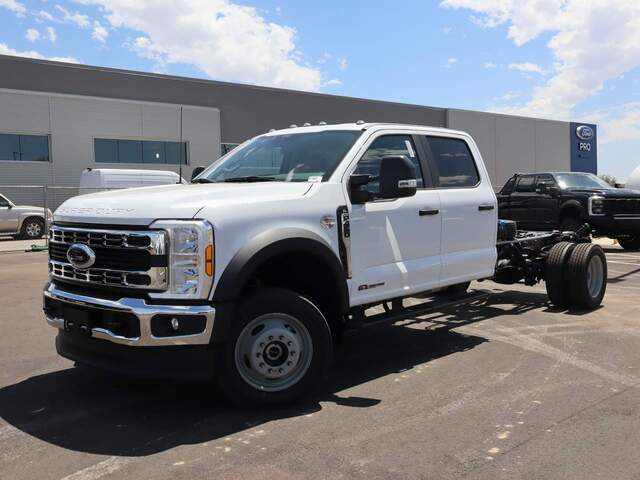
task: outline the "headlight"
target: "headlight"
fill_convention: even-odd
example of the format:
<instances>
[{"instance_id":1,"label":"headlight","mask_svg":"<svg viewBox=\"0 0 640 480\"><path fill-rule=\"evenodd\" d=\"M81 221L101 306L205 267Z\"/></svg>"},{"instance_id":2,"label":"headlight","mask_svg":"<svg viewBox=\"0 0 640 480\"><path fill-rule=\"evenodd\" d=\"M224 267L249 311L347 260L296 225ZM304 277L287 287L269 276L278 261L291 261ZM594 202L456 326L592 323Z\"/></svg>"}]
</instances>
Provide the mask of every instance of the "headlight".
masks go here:
<instances>
[{"instance_id":1,"label":"headlight","mask_svg":"<svg viewBox=\"0 0 640 480\"><path fill-rule=\"evenodd\" d=\"M589 198L588 208L589 210L589 215L605 215L605 199L600 196L593 196Z\"/></svg>"},{"instance_id":2,"label":"headlight","mask_svg":"<svg viewBox=\"0 0 640 480\"><path fill-rule=\"evenodd\" d=\"M169 243L168 256L169 278L169 287L166 292L150 295L156 298L202 299L208 296L214 277L213 238L213 227L206 221L159 220L152 224L150 228L168 231Z\"/></svg>"}]
</instances>

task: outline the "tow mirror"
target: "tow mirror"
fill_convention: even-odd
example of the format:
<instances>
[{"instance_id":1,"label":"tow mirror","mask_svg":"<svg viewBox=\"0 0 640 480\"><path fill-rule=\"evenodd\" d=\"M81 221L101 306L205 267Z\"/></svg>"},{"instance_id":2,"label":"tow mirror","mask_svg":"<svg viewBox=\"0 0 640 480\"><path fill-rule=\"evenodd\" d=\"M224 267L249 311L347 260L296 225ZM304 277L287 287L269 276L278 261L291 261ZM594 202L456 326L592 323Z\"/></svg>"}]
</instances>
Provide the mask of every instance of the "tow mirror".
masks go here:
<instances>
[{"instance_id":1,"label":"tow mirror","mask_svg":"<svg viewBox=\"0 0 640 480\"><path fill-rule=\"evenodd\" d=\"M543 194L547 194L548 192L548 185L545 183L539 183L537 186L537 190L536 188L537 193Z\"/></svg>"},{"instance_id":2,"label":"tow mirror","mask_svg":"<svg viewBox=\"0 0 640 480\"><path fill-rule=\"evenodd\" d=\"M203 166L198 166L194 168L191 175L191 180L193 183L193 180L205 170L205 167Z\"/></svg>"},{"instance_id":3,"label":"tow mirror","mask_svg":"<svg viewBox=\"0 0 640 480\"><path fill-rule=\"evenodd\" d=\"M388 199L392 199L412 196L416 194L417 187L416 171L413 162L406 156L398 155L386 156L381 159L380 168L380 198Z\"/></svg>"},{"instance_id":4,"label":"tow mirror","mask_svg":"<svg viewBox=\"0 0 640 480\"><path fill-rule=\"evenodd\" d=\"M367 185L371 180L371 176L367 174L352 174L349 179L349 183L351 200L353 204L363 204L370 200L370 196L369 192L360 188L361 187Z\"/></svg>"}]
</instances>

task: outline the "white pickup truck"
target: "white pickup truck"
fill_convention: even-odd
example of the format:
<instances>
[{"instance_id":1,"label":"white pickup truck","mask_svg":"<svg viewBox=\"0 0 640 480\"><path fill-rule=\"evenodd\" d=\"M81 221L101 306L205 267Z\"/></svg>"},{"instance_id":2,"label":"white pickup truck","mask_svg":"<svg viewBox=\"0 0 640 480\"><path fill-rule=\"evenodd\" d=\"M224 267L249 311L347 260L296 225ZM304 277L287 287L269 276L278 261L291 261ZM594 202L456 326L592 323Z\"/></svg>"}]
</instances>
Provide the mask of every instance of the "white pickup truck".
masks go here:
<instances>
[{"instance_id":1,"label":"white pickup truck","mask_svg":"<svg viewBox=\"0 0 640 480\"><path fill-rule=\"evenodd\" d=\"M296 127L267 133L249 140L197 175L191 184L151 187L71 198L56 211L50 233L50 280L44 291L44 311L48 323L59 329L55 344L60 355L82 364L131 375L216 379L230 396L242 403L271 404L295 400L316 390L327 373L336 341L344 329L368 324L368 308L382 303L391 319L407 310L402 300L431 293L463 297L470 281L488 279L503 283L546 281L551 300L557 307L594 308L601 303L607 284L607 262L601 248L579 238L589 232L516 232L513 222L498 222L496 197L476 143L467 133L421 126L361 123Z\"/></svg>"}]
</instances>

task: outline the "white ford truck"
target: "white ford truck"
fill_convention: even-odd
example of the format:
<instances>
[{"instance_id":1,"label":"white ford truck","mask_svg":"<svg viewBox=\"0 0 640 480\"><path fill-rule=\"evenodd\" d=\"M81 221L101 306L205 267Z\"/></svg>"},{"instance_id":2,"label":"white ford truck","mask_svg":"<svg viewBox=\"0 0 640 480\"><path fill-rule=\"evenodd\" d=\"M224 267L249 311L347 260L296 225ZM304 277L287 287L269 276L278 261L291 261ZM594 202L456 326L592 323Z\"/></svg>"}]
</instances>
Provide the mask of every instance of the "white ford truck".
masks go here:
<instances>
[{"instance_id":1,"label":"white ford truck","mask_svg":"<svg viewBox=\"0 0 640 480\"><path fill-rule=\"evenodd\" d=\"M513 222L498 221L496 197L477 146L467 133L421 126L360 123L294 127L254 137L199 173L191 184L151 187L86 195L70 199L56 210L50 232L50 280L44 291L44 310L47 322L58 330L56 347L59 354L81 364L132 375L216 379L230 396L243 403L272 404L295 400L315 390L327 374L336 341L344 329L368 324L368 307L383 304L391 319L405 311L404 299L436 292L463 297L470 281L488 279L505 284L546 282L551 301L558 307L594 309L601 303L607 284L606 260L601 248L582 239L587 232L517 232Z\"/></svg>"}]
</instances>

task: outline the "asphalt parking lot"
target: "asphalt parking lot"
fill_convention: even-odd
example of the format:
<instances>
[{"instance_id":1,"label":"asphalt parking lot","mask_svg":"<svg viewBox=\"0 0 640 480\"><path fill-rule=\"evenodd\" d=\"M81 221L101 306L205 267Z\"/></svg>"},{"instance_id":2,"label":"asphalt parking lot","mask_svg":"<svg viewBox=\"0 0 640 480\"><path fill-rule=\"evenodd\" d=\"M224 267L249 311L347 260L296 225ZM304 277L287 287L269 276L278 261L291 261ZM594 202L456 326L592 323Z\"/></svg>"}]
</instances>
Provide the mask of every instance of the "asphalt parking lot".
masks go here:
<instances>
[{"instance_id":1,"label":"asphalt parking lot","mask_svg":"<svg viewBox=\"0 0 640 480\"><path fill-rule=\"evenodd\" d=\"M41 312L41 289L46 280L46 253L0 254L0 479L41 479L90 480L119 478L152 479L340 479L345 478L504 479L640 479L640 276L640 255L607 246L610 283L603 307L591 313L559 311L549 307L543 287L506 287L487 282L473 286L493 291L490 300L363 331L347 337L334 365L332 379L321 399L307 404L275 411L242 411L204 385L129 380L80 369L54 354L54 330L45 325Z\"/></svg>"}]
</instances>

